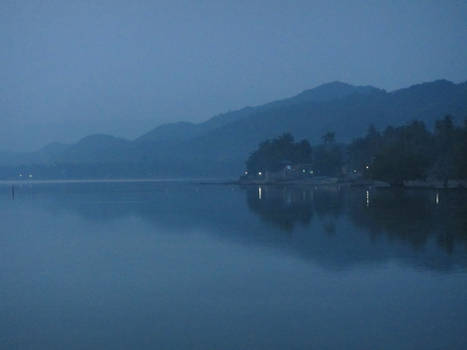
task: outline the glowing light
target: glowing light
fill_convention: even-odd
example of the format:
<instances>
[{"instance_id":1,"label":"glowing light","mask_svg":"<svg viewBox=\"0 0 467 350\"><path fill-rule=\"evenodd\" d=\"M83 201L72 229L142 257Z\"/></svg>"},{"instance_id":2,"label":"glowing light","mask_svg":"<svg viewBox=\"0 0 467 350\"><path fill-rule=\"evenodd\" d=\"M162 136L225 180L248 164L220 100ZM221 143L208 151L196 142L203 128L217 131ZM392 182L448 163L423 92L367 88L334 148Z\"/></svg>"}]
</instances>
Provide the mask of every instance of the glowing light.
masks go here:
<instances>
[{"instance_id":1,"label":"glowing light","mask_svg":"<svg viewBox=\"0 0 467 350\"><path fill-rule=\"evenodd\" d=\"M19 177L22 177L24 175L20 174L19 173Z\"/></svg>"},{"instance_id":2,"label":"glowing light","mask_svg":"<svg viewBox=\"0 0 467 350\"><path fill-rule=\"evenodd\" d=\"M258 189L258 198L261 199L262 199L262 189L260 186Z\"/></svg>"},{"instance_id":3,"label":"glowing light","mask_svg":"<svg viewBox=\"0 0 467 350\"><path fill-rule=\"evenodd\" d=\"M366 194L366 206L369 207L370 203L370 199L369 192L367 189Z\"/></svg>"},{"instance_id":4,"label":"glowing light","mask_svg":"<svg viewBox=\"0 0 467 350\"><path fill-rule=\"evenodd\" d=\"M369 165L366 165L365 168L368 169L369 169Z\"/></svg>"},{"instance_id":5,"label":"glowing light","mask_svg":"<svg viewBox=\"0 0 467 350\"><path fill-rule=\"evenodd\" d=\"M439 204L439 193L437 192L435 196L435 203L438 204Z\"/></svg>"},{"instance_id":6,"label":"glowing light","mask_svg":"<svg viewBox=\"0 0 467 350\"><path fill-rule=\"evenodd\" d=\"M302 172L305 173L307 171L304 169L302 169Z\"/></svg>"},{"instance_id":7,"label":"glowing light","mask_svg":"<svg viewBox=\"0 0 467 350\"><path fill-rule=\"evenodd\" d=\"M260 170L258 173L259 176L262 176L262 172Z\"/></svg>"},{"instance_id":8,"label":"glowing light","mask_svg":"<svg viewBox=\"0 0 467 350\"><path fill-rule=\"evenodd\" d=\"M356 173L357 173L357 170L354 169L353 172Z\"/></svg>"},{"instance_id":9,"label":"glowing light","mask_svg":"<svg viewBox=\"0 0 467 350\"><path fill-rule=\"evenodd\" d=\"M314 174L314 171L312 170L309 171L310 174Z\"/></svg>"},{"instance_id":10,"label":"glowing light","mask_svg":"<svg viewBox=\"0 0 467 350\"><path fill-rule=\"evenodd\" d=\"M30 175L27 177L32 178L33 177L32 174L28 174Z\"/></svg>"},{"instance_id":11,"label":"glowing light","mask_svg":"<svg viewBox=\"0 0 467 350\"><path fill-rule=\"evenodd\" d=\"M248 175L248 171L246 171L245 170L244 175Z\"/></svg>"}]
</instances>

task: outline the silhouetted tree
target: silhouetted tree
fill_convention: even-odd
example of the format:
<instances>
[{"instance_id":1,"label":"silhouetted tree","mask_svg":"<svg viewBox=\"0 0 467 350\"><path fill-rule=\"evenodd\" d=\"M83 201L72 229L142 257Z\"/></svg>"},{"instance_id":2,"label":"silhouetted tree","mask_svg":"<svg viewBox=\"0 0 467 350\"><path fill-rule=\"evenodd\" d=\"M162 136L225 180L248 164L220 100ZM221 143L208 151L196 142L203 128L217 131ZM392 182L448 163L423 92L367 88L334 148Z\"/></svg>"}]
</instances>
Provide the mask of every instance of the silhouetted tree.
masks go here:
<instances>
[{"instance_id":1,"label":"silhouetted tree","mask_svg":"<svg viewBox=\"0 0 467 350\"><path fill-rule=\"evenodd\" d=\"M396 128L387 127L382 137L380 148L375 155L373 160L369 165L369 172L372 178L385 181L393 185L403 185L404 180L424 179L430 166L432 157L430 157L432 140L432 135L427 131L423 122L415 121L409 125Z\"/></svg>"},{"instance_id":2,"label":"silhouetted tree","mask_svg":"<svg viewBox=\"0 0 467 350\"><path fill-rule=\"evenodd\" d=\"M435 157L436 161L434 167L434 172L436 176L444 182L445 188L447 185L448 179L456 177L457 173L457 168L456 159L460 150L459 147L460 131L456 128L450 115L447 115L441 120L436 121L434 137L435 141L434 145L435 147Z\"/></svg>"},{"instance_id":3,"label":"silhouetted tree","mask_svg":"<svg viewBox=\"0 0 467 350\"><path fill-rule=\"evenodd\" d=\"M325 133L322 138L324 144L330 144L335 142L335 133L329 131Z\"/></svg>"},{"instance_id":4,"label":"silhouetted tree","mask_svg":"<svg viewBox=\"0 0 467 350\"><path fill-rule=\"evenodd\" d=\"M321 175L332 176L337 176L341 174L342 170L343 160L342 147L335 143L335 132L328 132L322 137L324 144L319 146L315 148L313 163L313 167L316 169L317 173Z\"/></svg>"},{"instance_id":5,"label":"silhouetted tree","mask_svg":"<svg viewBox=\"0 0 467 350\"><path fill-rule=\"evenodd\" d=\"M457 162L458 160L458 176L462 179L467 179L467 119L464 120L464 125L461 131L460 132L460 141L459 152Z\"/></svg>"},{"instance_id":6,"label":"silhouetted tree","mask_svg":"<svg viewBox=\"0 0 467 350\"><path fill-rule=\"evenodd\" d=\"M312 159L312 149L308 141L304 140L299 142L295 142L293 137L290 133L286 133L274 139L265 141L260 144L258 149L252 153L246 162L248 172L252 173L256 173L259 171L278 171L283 167L285 163L295 164L306 163L311 163Z\"/></svg>"},{"instance_id":7,"label":"silhouetted tree","mask_svg":"<svg viewBox=\"0 0 467 350\"><path fill-rule=\"evenodd\" d=\"M467 179L467 119L462 127L455 125L451 116L447 115L443 119L436 121L434 132L430 132L422 121L415 121L409 124L398 127L389 126L382 132L377 131L373 124L369 127L366 136L356 139L346 147L335 143L335 132L327 132L322 136L323 144L315 147L311 159L311 148L308 142L304 140L296 143L290 134L285 134L275 139L261 143L259 149L252 154L247 162L248 171L273 170L279 170L285 162L293 164L312 162L316 174L331 176L340 176L344 163L352 170L356 170L374 179L385 181L393 185L403 185L406 180L424 179L433 176L443 180L446 186L449 179L460 178Z\"/></svg>"},{"instance_id":8,"label":"silhouetted tree","mask_svg":"<svg viewBox=\"0 0 467 350\"><path fill-rule=\"evenodd\" d=\"M362 138L358 138L351 142L347 149L348 153L348 164L351 169L364 173L367 171L367 166L372 163L376 154L380 151L382 143L382 136L376 129L373 125L369 126L366 136Z\"/></svg>"}]
</instances>

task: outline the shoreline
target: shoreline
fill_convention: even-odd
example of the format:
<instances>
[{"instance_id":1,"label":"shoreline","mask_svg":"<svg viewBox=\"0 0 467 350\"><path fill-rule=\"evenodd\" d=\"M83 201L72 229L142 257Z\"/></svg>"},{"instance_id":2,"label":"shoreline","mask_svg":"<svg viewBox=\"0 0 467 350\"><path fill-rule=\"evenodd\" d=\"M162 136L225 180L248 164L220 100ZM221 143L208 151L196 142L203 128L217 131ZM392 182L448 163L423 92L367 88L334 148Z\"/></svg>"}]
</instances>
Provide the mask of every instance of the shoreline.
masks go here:
<instances>
[{"instance_id":1,"label":"shoreline","mask_svg":"<svg viewBox=\"0 0 467 350\"><path fill-rule=\"evenodd\" d=\"M203 185L227 185L250 186L298 186L331 187L337 186L342 187L359 187L384 188L392 189L396 188L407 189L450 189L467 190L467 180L449 180L446 188L442 181L433 180L429 181L413 180L415 181L407 181L401 186L392 186L388 183L382 181L361 179L355 180L347 180L323 177L318 179L272 180L254 180L207 178L165 178L157 179L153 178L119 179L48 179L14 180L0 180L0 186L30 185L65 184L78 184L133 183L181 183Z\"/></svg>"},{"instance_id":2,"label":"shoreline","mask_svg":"<svg viewBox=\"0 0 467 350\"><path fill-rule=\"evenodd\" d=\"M402 186L395 186L385 182L377 180L343 180L330 181L330 179L323 179L321 180L291 180L277 181L237 180L237 181L224 184L233 184L250 186L254 185L276 186L291 185L325 187L333 186L348 187L361 187L384 188L392 189L396 188L407 189L451 189L467 190L467 180L448 180L448 187L444 186L443 182L435 180L429 181L422 181L418 180L412 181L405 181Z\"/></svg>"},{"instance_id":3,"label":"shoreline","mask_svg":"<svg viewBox=\"0 0 467 350\"><path fill-rule=\"evenodd\" d=\"M201 183L201 181L208 181L212 183L222 184L225 179L214 179L192 178L143 178L127 179L123 178L121 179L48 179L14 180L0 180L0 185L21 185L44 184L68 184L91 183Z\"/></svg>"}]
</instances>

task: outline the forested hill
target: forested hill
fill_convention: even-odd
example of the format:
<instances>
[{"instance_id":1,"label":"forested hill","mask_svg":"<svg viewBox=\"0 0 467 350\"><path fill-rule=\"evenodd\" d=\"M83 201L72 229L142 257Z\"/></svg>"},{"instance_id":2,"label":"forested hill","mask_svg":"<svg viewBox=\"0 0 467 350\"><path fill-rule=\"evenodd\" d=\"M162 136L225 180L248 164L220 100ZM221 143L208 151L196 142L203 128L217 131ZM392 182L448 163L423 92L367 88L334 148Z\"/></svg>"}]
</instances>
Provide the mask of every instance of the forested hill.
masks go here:
<instances>
[{"instance_id":1,"label":"forested hill","mask_svg":"<svg viewBox=\"0 0 467 350\"><path fill-rule=\"evenodd\" d=\"M34 154L3 157L3 166L33 163L85 165L89 168L106 164L141 164L141 176L215 176L236 175L242 170L245 160L261 141L288 132L298 139L307 139L313 145L319 143L323 134L328 131L335 132L337 142L347 142L364 134L370 124L380 129L389 125L396 126L417 119L425 122L430 129L435 120L451 113L459 123L467 116L467 82L456 84L442 79L390 92L370 86L355 86L338 82L328 83L303 92L293 97L258 106L218 115L202 123L197 124L185 122L162 125L134 140L125 140L104 135L88 136L74 145L54 147L52 152L41 151Z\"/></svg>"}]
</instances>

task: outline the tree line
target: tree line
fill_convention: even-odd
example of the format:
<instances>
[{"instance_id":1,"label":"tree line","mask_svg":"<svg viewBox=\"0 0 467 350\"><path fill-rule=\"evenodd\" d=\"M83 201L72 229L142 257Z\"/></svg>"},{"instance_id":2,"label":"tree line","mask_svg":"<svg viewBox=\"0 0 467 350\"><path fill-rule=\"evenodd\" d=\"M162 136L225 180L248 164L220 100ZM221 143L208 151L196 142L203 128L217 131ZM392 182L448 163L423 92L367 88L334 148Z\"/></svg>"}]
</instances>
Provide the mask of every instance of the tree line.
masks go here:
<instances>
[{"instance_id":1,"label":"tree line","mask_svg":"<svg viewBox=\"0 0 467 350\"><path fill-rule=\"evenodd\" d=\"M462 126L455 125L451 116L447 115L443 119L437 120L433 131L429 130L422 121L414 121L408 124L397 127L390 126L379 132L374 126L370 126L365 136L353 140L350 144L344 145L336 142L334 133L328 132L323 136L321 144L312 147L306 139L295 143L293 136L287 133L279 137L262 142L246 161L247 172L252 175L262 171L276 172L286 163L297 165L306 163L312 165L314 175L331 176L339 176L355 174L359 174L367 178L384 181L393 185L403 185L404 181L411 180L425 180L429 178L435 178L443 181L446 186L448 179L467 179L467 119Z\"/></svg>"}]
</instances>

